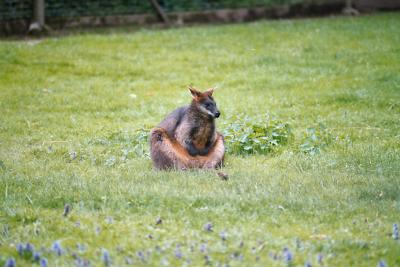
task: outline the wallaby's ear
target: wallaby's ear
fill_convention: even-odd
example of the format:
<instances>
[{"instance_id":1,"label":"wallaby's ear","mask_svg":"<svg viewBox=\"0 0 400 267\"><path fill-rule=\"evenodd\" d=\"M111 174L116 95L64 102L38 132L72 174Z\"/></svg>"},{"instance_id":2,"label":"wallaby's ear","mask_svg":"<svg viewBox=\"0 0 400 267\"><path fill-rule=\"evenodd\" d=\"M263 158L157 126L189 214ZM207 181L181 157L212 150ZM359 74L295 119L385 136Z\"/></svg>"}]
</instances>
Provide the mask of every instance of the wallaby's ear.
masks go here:
<instances>
[{"instance_id":1,"label":"wallaby's ear","mask_svg":"<svg viewBox=\"0 0 400 267\"><path fill-rule=\"evenodd\" d=\"M204 94L207 94L208 96L212 96L214 91L216 88L214 87L212 88L210 88L205 91Z\"/></svg>"},{"instance_id":2,"label":"wallaby's ear","mask_svg":"<svg viewBox=\"0 0 400 267\"><path fill-rule=\"evenodd\" d=\"M198 99L202 94L202 93L191 86L189 86L189 89L192 95L193 99Z\"/></svg>"}]
</instances>

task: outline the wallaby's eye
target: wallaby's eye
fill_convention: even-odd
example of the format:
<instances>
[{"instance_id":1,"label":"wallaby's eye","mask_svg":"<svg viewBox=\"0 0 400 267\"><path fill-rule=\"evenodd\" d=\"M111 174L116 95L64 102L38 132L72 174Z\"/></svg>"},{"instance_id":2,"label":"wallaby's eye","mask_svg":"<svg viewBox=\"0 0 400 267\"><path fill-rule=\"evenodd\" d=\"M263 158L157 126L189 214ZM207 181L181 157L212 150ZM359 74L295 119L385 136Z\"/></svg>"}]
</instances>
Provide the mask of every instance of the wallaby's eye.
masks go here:
<instances>
[{"instance_id":1,"label":"wallaby's eye","mask_svg":"<svg viewBox=\"0 0 400 267\"><path fill-rule=\"evenodd\" d=\"M205 108L210 108L211 106L210 102L209 104L208 102L205 106L207 107Z\"/></svg>"}]
</instances>

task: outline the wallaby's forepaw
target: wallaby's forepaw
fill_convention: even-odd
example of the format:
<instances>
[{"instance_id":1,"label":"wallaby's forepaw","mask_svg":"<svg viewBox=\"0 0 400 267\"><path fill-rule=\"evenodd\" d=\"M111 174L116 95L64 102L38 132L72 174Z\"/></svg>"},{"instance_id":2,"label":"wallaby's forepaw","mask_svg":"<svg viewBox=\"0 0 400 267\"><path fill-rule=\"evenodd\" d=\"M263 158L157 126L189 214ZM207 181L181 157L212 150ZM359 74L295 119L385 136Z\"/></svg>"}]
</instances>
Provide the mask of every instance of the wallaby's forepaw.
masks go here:
<instances>
[{"instance_id":1,"label":"wallaby's forepaw","mask_svg":"<svg viewBox=\"0 0 400 267\"><path fill-rule=\"evenodd\" d=\"M221 140L224 144L225 141L225 138L222 134L218 132L217 135L218 133L218 138L221 139Z\"/></svg>"},{"instance_id":2,"label":"wallaby's forepaw","mask_svg":"<svg viewBox=\"0 0 400 267\"><path fill-rule=\"evenodd\" d=\"M188 153L189 153L190 156L194 157L198 155L198 151L193 147L195 146L190 146L186 148Z\"/></svg>"}]
</instances>

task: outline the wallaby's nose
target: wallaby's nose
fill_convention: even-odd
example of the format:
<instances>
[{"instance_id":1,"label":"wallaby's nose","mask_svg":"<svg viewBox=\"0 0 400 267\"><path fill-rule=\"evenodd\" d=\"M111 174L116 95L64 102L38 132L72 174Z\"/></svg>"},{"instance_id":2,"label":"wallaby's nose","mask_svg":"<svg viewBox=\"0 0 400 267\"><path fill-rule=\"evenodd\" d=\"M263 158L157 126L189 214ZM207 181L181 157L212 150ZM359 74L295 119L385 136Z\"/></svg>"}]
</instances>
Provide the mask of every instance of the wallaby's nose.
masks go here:
<instances>
[{"instance_id":1,"label":"wallaby's nose","mask_svg":"<svg viewBox=\"0 0 400 267\"><path fill-rule=\"evenodd\" d=\"M215 113L215 117L218 118L220 116L220 112L218 111Z\"/></svg>"}]
</instances>

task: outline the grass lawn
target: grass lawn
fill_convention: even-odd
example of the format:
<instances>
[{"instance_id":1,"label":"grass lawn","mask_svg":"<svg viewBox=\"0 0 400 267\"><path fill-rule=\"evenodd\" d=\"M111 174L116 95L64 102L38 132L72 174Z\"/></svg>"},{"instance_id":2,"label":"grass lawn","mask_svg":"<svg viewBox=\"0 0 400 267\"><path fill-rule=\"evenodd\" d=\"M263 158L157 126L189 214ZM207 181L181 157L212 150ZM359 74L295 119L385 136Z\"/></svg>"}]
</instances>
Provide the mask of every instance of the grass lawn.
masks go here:
<instances>
[{"instance_id":1,"label":"grass lawn","mask_svg":"<svg viewBox=\"0 0 400 267\"><path fill-rule=\"evenodd\" d=\"M376 266L381 259L389 266L400 266L400 241L393 238L393 224L400 223L400 13L387 13L353 18L343 17L316 19L269 21L230 25L192 27L162 30L143 29L138 31L111 30L38 40L2 41L0 47L0 267L10 257L16 258L17 266L38 266L28 251L18 254L18 243L31 243L50 266L84 266L87 259L91 266L111 265L194 266L209 264L213 266L303 266L307 261L314 266ZM264 117L289 124L293 135L288 142L263 155L240 155L228 153L223 171L229 174L229 181L220 180L214 171L155 171L147 154L147 141L136 133L138 129L148 129L158 124L172 109L190 102L188 83L200 88L218 86L215 97L222 114L216 125L221 131L231 122ZM72 210L66 218L62 215L66 202ZM159 216L163 223L155 225ZM206 229L209 222L212 232Z\"/></svg>"}]
</instances>

